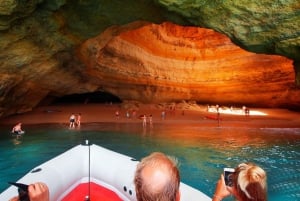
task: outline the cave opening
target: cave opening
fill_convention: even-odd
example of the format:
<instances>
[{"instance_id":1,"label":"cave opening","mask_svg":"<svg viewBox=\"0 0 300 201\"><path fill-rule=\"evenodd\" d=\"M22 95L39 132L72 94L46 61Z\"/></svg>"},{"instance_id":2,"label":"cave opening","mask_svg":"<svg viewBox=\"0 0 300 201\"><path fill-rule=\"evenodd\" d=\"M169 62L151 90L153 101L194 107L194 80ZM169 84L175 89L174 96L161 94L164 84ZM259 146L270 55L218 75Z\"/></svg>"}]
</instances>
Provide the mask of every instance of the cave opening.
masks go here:
<instances>
[{"instance_id":1,"label":"cave opening","mask_svg":"<svg viewBox=\"0 0 300 201\"><path fill-rule=\"evenodd\" d=\"M101 91L97 91L97 92L88 93L78 94L73 94L64 96L57 98L52 101L51 100L51 105L62 104L73 104L78 103L82 104L82 103L86 104L91 103L122 103L122 100L118 97L108 92Z\"/></svg>"}]
</instances>

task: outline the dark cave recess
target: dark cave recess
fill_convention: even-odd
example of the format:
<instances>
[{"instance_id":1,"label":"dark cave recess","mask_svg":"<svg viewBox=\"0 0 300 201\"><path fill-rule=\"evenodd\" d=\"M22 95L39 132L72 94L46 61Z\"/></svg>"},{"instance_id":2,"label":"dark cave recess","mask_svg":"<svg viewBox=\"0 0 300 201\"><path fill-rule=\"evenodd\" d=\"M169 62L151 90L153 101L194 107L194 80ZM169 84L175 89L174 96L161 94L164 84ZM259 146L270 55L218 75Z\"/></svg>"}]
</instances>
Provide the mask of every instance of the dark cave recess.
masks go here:
<instances>
[{"instance_id":1,"label":"dark cave recess","mask_svg":"<svg viewBox=\"0 0 300 201\"><path fill-rule=\"evenodd\" d=\"M68 95L61 97L57 98L51 102L51 105L60 104L71 103L69 104L76 103L120 103L123 101L116 96L110 93L106 92L102 92L97 91L99 92L88 93L80 94L74 94Z\"/></svg>"}]
</instances>

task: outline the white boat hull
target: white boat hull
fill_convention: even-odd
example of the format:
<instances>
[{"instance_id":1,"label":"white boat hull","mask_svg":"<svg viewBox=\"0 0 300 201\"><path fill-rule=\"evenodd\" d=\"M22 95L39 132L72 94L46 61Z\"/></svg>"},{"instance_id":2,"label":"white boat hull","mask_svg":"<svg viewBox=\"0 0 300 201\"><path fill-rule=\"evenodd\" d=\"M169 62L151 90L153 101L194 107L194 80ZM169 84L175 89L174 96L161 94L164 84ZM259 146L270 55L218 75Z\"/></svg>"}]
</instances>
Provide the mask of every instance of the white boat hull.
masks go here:
<instances>
[{"instance_id":1,"label":"white boat hull","mask_svg":"<svg viewBox=\"0 0 300 201\"><path fill-rule=\"evenodd\" d=\"M134 174L138 161L135 160L125 155L117 153L96 145L79 145L38 166L16 182L28 184L33 183L38 181L46 183L48 185L50 192L50 201L60 201L76 187L81 183L85 183L91 181L113 191L124 201L136 201L134 184L133 182ZM180 184L181 197L181 201L207 201L212 200L207 195L183 183ZM0 200L8 200L17 194L17 187L11 186L0 194Z\"/></svg>"}]
</instances>

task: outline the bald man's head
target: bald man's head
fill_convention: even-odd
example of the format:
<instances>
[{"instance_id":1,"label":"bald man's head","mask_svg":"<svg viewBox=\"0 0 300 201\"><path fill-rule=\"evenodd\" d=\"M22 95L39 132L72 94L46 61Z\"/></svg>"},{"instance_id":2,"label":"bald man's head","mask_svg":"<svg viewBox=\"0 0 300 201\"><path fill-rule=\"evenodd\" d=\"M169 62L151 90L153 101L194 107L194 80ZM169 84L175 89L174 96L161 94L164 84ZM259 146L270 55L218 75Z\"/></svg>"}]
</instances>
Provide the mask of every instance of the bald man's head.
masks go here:
<instances>
[{"instance_id":1,"label":"bald man's head","mask_svg":"<svg viewBox=\"0 0 300 201\"><path fill-rule=\"evenodd\" d=\"M136 189L137 199L139 201L174 201L179 200L179 188L180 178L176 160L163 154L163 153L156 152L142 159L142 161L138 164L137 169L135 175L135 181L134 179Z\"/></svg>"}]
</instances>

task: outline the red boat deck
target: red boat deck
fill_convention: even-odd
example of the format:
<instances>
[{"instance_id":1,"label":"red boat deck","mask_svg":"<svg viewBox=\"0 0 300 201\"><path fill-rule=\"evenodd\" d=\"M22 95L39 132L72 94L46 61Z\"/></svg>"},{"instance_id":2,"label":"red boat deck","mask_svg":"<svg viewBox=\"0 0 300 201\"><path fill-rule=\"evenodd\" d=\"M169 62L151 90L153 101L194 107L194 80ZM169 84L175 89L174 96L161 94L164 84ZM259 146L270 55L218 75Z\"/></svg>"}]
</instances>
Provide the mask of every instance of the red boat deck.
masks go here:
<instances>
[{"instance_id":1,"label":"red boat deck","mask_svg":"<svg viewBox=\"0 0 300 201\"><path fill-rule=\"evenodd\" d=\"M92 201L122 201L122 199L114 192L104 187L99 185L92 182L90 184L90 194L91 192L90 199ZM89 189L88 183L83 183L81 184L80 184L75 188L67 195L66 195L62 201L84 201L86 196L87 194L88 196L88 187Z\"/></svg>"}]
</instances>

